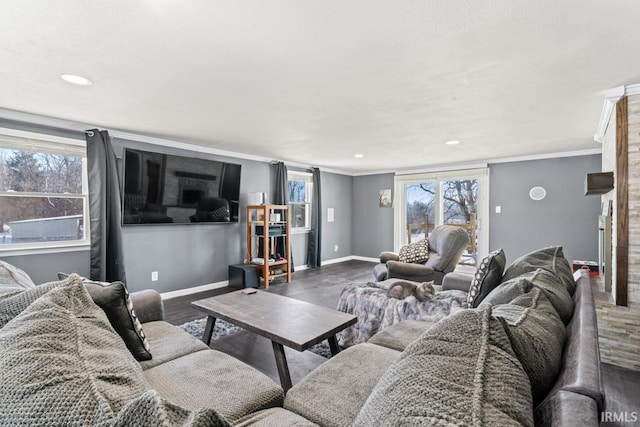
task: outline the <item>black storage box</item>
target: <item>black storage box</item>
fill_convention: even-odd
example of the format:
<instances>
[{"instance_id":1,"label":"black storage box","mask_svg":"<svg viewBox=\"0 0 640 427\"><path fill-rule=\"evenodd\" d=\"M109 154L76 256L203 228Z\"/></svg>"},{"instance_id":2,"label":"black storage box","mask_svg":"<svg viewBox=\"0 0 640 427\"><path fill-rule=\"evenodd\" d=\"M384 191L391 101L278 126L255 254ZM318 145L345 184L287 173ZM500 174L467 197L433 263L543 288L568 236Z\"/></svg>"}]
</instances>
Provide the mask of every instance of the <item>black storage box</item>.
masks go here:
<instances>
[{"instance_id":1,"label":"black storage box","mask_svg":"<svg viewBox=\"0 0 640 427\"><path fill-rule=\"evenodd\" d=\"M282 225L269 225L268 228L269 236L279 236L284 234L284 226ZM255 231L256 235L263 236L264 234L264 226L260 225L256 225L256 227Z\"/></svg>"},{"instance_id":2,"label":"black storage box","mask_svg":"<svg viewBox=\"0 0 640 427\"><path fill-rule=\"evenodd\" d=\"M238 264L236 265L229 265L228 274L229 279L228 282L228 286L239 289L248 288L258 288L260 285L259 270L257 266L246 264Z\"/></svg>"}]
</instances>

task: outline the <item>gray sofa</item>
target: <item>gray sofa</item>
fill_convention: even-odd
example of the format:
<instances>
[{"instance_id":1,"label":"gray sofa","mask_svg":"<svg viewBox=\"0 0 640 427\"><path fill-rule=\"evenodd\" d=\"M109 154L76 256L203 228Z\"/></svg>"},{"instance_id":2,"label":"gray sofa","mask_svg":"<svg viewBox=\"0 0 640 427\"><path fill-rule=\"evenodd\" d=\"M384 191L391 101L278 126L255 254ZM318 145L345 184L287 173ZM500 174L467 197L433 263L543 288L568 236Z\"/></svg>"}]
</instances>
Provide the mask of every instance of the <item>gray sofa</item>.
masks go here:
<instances>
[{"instance_id":1,"label":"gray sofa","mask_svg":"<svg viewBox=\"0 0 640 427\"><path fill-rule=\"evenodd\" d=\"M161 320L161 301L150 292L134 296L134 303L145 320L144 327L150 337L155 355L170 354L176 358L174 362L145 372L153 385L161 387L160 391L169 398L188 406L210 405L232 420L247 425L297 425L350 426L354 424L383 376L402 355L404 350L434 324L428 322L407 321L396 324L376 334L369 342L348 348L316 369L290 390L284 399L283 408L264 410L266 406L280 406L282 402L278 386L263 378L253 395L246 395L247 388L233 378L262 378L253 369L231 360L197 342ZM594 302L588 275L579 271L573 300L575 304L572 318L566 327L566 339L563 352L561 371L551 391L533 410L535 426L597 426L604 403L604 398L600 375L600 363ZM216 397L220 386L210 379L212 375L218 375L228 369L222 381L227 388L224 397ZM229 367L215 372L200 371L204 360L211 365L222 364ZM192 364L191 378L184 378L182 372L172 367L177 364L186 370ZM261 393L272 396L267 402L256 403ZM386 420L380 419L378 425L384 425ZM173 381L177 381L181 384L178 388ZM175 352L188 353L179 356ZM259 413L247 414L261 409Z\"/></svg>"},{"instance_id":2,"label":"gray sofa","mask_svg":"<svg viewBox=\"0 0 640 427\"><path fill-rule=\"evenodd\" d=\"M188 410L196 411L200 408L212 408L232 425L278 426L315 425L327 426L418 425L444 424L519 425L566 426L596 426L604 403L601 381L595 307L588 276L578 273L576 290L573 294L573 314L565 329L566 334L560 371L551 390L534 408L532 401L530 385L512 352L502 328L491 315L491 305L472 310L461 310L456 314L459 324L443 320L435 324L419 321L405 321L386 328L367 342L348 348L323 364L284 394L280 386L257 370L223 353L210 349L197 339L164 321L162 300L157 292L149 290L131 294L131 299L149 342L153 359L139 362L146 383L163 398ZM488 340L462 350L448 338L456 329L462 329L471 340ZM483 360L483 372L473 367L474 360ZM462 385L464 377L472 380L471 388ZM445 353L429 354L431 347ZM510 413L519 406L523 415ZM440 377L442 372L455 375L449 378Z\"/></svg>"}]
</instances>

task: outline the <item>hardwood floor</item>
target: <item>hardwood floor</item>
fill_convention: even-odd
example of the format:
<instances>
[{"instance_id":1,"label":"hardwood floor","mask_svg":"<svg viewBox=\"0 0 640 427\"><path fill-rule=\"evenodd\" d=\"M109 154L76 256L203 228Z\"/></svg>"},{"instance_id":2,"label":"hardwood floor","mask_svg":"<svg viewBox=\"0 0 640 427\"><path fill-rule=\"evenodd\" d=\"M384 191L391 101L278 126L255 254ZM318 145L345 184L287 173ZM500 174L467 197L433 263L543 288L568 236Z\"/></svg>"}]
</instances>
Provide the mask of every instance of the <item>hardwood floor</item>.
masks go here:
<instances>
[{"instance_id":1,"label":"hardwood floor","mask_svg":"<svg viewBox=\"0 0 640 427\"><path fill-rule=\"evenodd\" d=\"M272 283L267 291L330 308L336 308L340 293L346 284L357 282L373 281L373 263L353 260L337 264L332 264L315 269L310 269L294 272L292 276L292 281L288 284L282 280ZM179 325L189 321L204 317L203 313L197 310L191 306L191 301L210 297L237 290L227 287L212 290L180 297L173 298L164 302L165 310L165 320L175 325Z\"/></svg>"},{"instance_id":2,"label":"hardwood floor","mask_svg":"<svg viewBox=\"0 0 640 427\"><path fill-rule=\"evenodd\" d=\"M293 272L292 281L288 284L282 280L276 281L269 286L268 291L322 306L335 309L342 289L349 283L372 281L374 263L362 261L349 261L341 263L328 265L315 269ZM212 341L211 348L224 352L254 367L279 383L279 377L276 366L272 343L267 339L245 331ZM209 291L171 299L164 302L165 310L165 320L175 325L205 317L204 313L191 307L191 301L218 295L236 290L226 287ZM298 382L311 371L327 360L309 351L300 352L284 347L293 385Z\"/></svg>"},{"instance_id":3,"label":"hardwood floor","mask_svg":"<svg viewBox=\"0 0 640 427\"><path fill-rule=\"evenodd\" d=\"M279 282L273 283L267 291L331 308L335 308L340 294L345 285L355 282L373 281L373 263L361 261L348 261L341 263L324 266L317 269L311 269L295 272L291 283ZM631 421L634 415L638 418L636 422L615 421L602 423L607 426L625 426L640 425L640 406L638 398L640 394L640 372L602 363L603 384L606 398L606 413L626 415L627 421ZM254 367L279 382L271 343L266 339L247 332L242 332L212 342L211 347L231 355ZM193 308L190 302L235 290L230 288L222 288L172 299L165 301L165 320L176 325L204 317L203 313ZM301 353L290 349L285 349L293 382L297 382L326 359L307 351Z\"/></svg>"}]
</instances>

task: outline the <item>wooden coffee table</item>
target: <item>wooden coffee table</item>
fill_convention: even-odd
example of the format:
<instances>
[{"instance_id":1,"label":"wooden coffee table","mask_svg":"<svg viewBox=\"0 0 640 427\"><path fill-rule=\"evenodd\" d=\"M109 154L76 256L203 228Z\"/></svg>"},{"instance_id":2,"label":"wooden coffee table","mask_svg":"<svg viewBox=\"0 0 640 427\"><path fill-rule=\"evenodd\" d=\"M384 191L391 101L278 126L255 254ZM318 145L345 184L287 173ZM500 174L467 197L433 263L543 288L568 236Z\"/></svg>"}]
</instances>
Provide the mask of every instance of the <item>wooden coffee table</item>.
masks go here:
<instances>
[{"instance_id":1,"label":"wooden coffee table","mask_svg":"<svg viewBox=\"0 0 640 427\"><path fill-rule=\"evenodd\" d=\"M332 355L336 355L340 351L335 334L357 322L355 316L335 310L261 290L251 294L246 294L241 290L192 302L196 308L206 313L208 317L202 341L209 346L216 319L220 318L271 340L281 383L285 391L291 388L292 384L283 345L301 352L324 340L328 340Z\"/></svg>"}]
</instances>

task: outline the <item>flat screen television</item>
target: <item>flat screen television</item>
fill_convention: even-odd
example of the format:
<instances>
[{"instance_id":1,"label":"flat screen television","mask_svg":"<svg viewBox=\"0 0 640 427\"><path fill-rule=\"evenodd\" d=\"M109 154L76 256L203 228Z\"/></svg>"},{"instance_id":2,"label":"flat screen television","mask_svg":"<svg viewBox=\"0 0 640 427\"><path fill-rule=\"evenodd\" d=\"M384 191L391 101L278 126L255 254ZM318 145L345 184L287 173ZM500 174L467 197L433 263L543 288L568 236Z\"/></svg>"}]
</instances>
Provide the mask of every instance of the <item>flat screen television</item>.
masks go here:
<instances>
[{"instance_id":1,"label":"flat screen television","mask_svg":"<svg viewBox=\"0 0 640 427\"><path fill-rule=\"evenodd\" d=\"M241 165L219 161L165 154L127 148L124 152L123 203L122 225L147 224L238 223Z\"/></svg>"}]
</instances>

